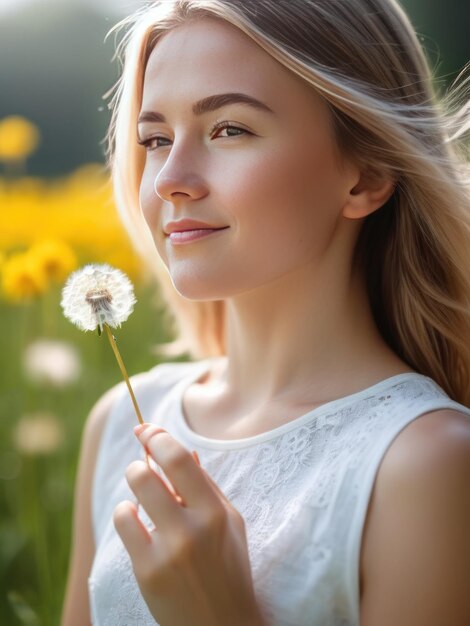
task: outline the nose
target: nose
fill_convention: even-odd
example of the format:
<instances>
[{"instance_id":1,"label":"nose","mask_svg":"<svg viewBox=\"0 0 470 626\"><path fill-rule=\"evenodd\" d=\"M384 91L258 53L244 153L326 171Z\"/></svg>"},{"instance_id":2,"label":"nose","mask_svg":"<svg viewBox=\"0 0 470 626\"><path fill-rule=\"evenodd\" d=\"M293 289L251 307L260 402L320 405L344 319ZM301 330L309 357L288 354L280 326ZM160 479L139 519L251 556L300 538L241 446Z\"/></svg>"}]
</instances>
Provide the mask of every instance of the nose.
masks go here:
<instances>
[{"instance_id":1,"label":"nose","mask_svg":"<svg viewBox=\"0 0 470 626\"><path fill-rule=\"evenodd\" d=\"M182 146L177 148L174 143L171 151L165 163L156 176L154 183L154 192L162 199L170 202L174 202L180 198L196 200L205 197L208 192L208 187L201 173L198 169L197 164L200 164L200 159Z\"/></svg>"}]
</instances>

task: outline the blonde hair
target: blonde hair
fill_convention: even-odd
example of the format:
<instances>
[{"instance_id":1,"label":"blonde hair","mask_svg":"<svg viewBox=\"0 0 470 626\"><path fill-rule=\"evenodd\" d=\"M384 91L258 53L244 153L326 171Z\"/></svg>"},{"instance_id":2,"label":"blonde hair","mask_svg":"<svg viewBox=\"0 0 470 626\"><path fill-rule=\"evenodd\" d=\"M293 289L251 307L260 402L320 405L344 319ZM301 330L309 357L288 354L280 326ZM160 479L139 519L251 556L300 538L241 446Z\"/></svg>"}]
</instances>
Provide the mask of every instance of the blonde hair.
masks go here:
<instances>
[{"instance_id":1,"label":"blonde hair","mask_svg":"<svg viewBox=\"0 0 470 626\"><path fill-rule=\"evenodd\" d=\"M415 370L431 377L455 400L470 405L470 255L469 176L462 141L470 126L468 104L459 109L457 105L469 82L464 79L453 97L439 102L432 86L432 76L423 51L407 16L395 0L164 0L143 9L119 23L111 32L127 29L115 52L124 67L110 103L112 117L108 135L108 157L112 172L117 206L138 251L156 275L176 326L177 340L167 346L166 355L186 350L194 359L225 354L224 330L225 310L224 301L194 302L183 298L175 291L165 267L159 258L139 206L139 188L146 152L136 141L137 118L140 110L145 67L151 52L162 34L188 20L206 17L224 20L240 29L275 59L311 85L329 104L339 148L371 176L385 174L396 180L396 188L389 202L365 219L357 244L355 260L365 273L371 307L380 333L395 352Z\"/></svg>"}]
</instances>

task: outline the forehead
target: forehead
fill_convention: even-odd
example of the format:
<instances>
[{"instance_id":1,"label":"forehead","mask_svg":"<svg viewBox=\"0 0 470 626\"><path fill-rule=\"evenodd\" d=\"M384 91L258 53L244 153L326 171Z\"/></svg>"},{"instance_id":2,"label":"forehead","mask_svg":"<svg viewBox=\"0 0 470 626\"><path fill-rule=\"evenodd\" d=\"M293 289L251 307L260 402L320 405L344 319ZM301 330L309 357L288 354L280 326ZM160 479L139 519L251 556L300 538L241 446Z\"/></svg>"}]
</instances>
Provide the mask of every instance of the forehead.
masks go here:
<instances>
[{"instance_id":1,"label":"forehead","mask_svg":"<svg viewBox=\"0 0 470 626\"><path fill-rule=\"evenodd\" d=\"M179 101L190 96L195 99L216 93L231 92L243 92L255 94L262 98L275 98L281 92L302 90L312 96L313 90L273 58L246 35L234 26L225 22L210 18L203 18L186 23L166 33L155 47L150 56L145 73L142 105L144 109L151 108L155 100L161 98Z\"/></svg>"}]
</instances>

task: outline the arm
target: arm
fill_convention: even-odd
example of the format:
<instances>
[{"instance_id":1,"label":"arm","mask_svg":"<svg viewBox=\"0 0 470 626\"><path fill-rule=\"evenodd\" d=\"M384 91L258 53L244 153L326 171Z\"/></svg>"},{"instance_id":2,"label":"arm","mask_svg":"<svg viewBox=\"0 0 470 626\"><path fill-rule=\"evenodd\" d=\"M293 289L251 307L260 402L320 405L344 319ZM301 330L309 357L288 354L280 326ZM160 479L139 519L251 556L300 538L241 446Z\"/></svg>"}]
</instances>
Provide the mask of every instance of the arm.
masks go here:
<instances>
[{"instance_id":1,"label":"arm","mask_svg":"<svg viewBox=\"0 0 470 626\"><path fill-rule=\"evenodd\" d=\"M403 430L390 447L378 472L364 531L361 564L363 587L361 602L361 626L467 626L470 621L470 420L468 416L452 410L440 410L420 417Z\"/></svg>"},{"instance_id":2,"label":"arm","mask_svg":"<svg viewBox=\"0 0 470 626\"><path fill-rule=\"evenodd\" d=\"M91 411L86 423L82 440L75 492L75 502L73 522L72 543L68 579L62 617L62 626L80 626L91 623L88 593L88 578L94 556L95 549L93 535L91 511L91 493L92 481L101 437L107 417L117 394L118 385L103 395Z\"/></svg>"}]
</instances>

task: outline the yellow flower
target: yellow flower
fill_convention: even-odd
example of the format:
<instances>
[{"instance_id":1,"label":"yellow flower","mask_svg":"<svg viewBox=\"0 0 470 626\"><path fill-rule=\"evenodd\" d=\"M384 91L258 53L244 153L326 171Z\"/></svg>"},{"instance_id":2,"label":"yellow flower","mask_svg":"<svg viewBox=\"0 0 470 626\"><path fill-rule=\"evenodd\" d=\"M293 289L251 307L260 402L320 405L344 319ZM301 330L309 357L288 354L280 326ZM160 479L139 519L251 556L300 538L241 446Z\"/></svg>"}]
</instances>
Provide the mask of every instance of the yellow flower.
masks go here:
<instances>
[{"instance_id":1,"label":"yellow flower","mask_svg":"<svg viewBox=\"0 0 470 626\"><path fill-rule=\"evenodd\" d=\"M37 148L40 136L37 127L26 119L20 116L9 116L0 121L0 159L5 160L17 160L26 158Z\"/></svg>"},{"instance_id":2,"label":"yellow flower","mask_svg":"<svg viewBox=\"0 0 470 626\"><path fill-rule=\"evenodd\" d=\"M56 239L45 239L34 244L28 252L28 255L32 256L36 264L41 266L48 279L58 282L62 282L77 266L78 262L75 254L71 247L63 241Z\"/></svg>"},{"instance_id":3,"label":"yellow flower","mask_svg":"<svg viewBox=\"0 0 470 626\"><path fill-rule=\"evenodd\" d=\"M41 264L36 263L33 257L26 253L16 254L8 258L3 267L2 278L3 290L7 298L15 302L19 302L30 299L43 293L48 288L47 277Z\"/></svg>"},{"instance_id":4,"label":"yellow flower","mask_svg":"<svg viewBox=\"0 0 470 626\"><path fill-rule=\"evenodd\" d=\"M111 185L102 165L96 164L89 164L78 169L70 175L54 180L44 180L37 178L18 178L11 181L8 186L2 187L2 181L0 177L0 249L4 251L27 248L44 239L60 240L72 248L79 259L78 264L92 263L106 263L119 267L129 275L131 279L140 280L142 263L133 249L114 205Z\"/></svg>"}]
</instances>

